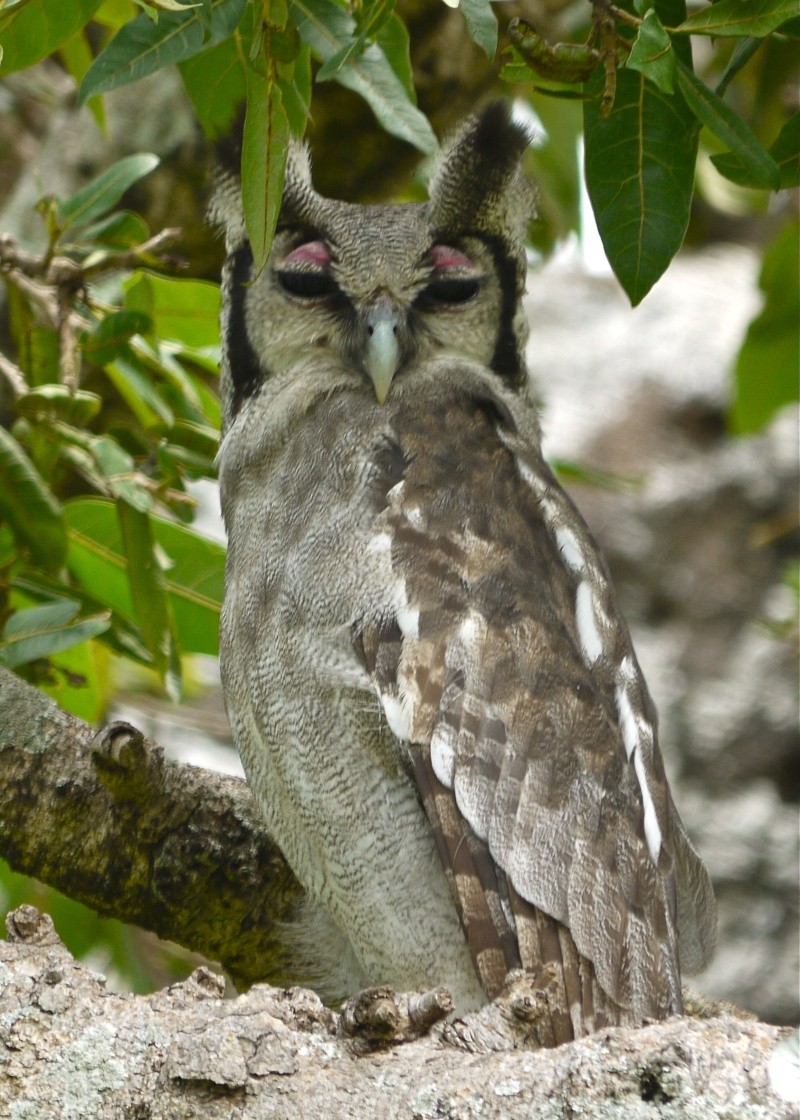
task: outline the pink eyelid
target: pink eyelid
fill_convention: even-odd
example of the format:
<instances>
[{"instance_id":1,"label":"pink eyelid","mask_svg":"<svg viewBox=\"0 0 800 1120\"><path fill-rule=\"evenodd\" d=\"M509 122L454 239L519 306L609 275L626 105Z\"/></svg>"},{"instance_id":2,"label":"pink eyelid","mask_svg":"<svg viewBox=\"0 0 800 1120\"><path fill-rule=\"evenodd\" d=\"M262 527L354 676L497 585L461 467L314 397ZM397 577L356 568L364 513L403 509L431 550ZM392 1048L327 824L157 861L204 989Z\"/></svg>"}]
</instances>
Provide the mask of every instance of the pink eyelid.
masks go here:
<instances>
[{"instance_id":1,"label":"pink eyelid","mask_svg":"<svg viewBox=\"0 0 800 1120\"><path fill-rule=\"evenodd\" d=\"M327 245L321 239L302 244L290 252L284 259L283 264L298 264L302 263L320 266L328 265L332 259L332 255Z\"/></svg>"},{"instance_id":2,"label":"pink eyelid","mask_svg":"<svg viewBox=\"0 0 800 1120\"><path fill-rule=\"evenodd\" d=\"M467 255L448 245L434 245L430 251L430 256L437 271L460 268L473 268L473 263Z\"/></svg>"}]
</instances>

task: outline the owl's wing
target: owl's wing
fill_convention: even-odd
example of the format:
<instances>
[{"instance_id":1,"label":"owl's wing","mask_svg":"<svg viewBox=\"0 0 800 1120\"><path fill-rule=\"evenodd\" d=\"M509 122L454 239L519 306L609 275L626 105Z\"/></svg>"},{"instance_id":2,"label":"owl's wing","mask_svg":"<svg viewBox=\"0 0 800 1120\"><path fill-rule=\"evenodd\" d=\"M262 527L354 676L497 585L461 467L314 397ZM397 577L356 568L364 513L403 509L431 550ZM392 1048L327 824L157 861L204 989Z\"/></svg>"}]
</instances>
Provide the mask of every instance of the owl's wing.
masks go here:
<instances>
[{"instance_id":1,"label":"owl's wing","mask_svg":"<svg viewBox=\"0 0 800 1120\"><path fill-rule=\"evenodd\" d=\"M496 995L509 968L553 965L560 984L561 1012L553 1021L554 1042L607 1023L633 1021L681 1010L678 926L696 967L713 946L713 897L708 877L686 836L672 802L656 740L656 716L597 548L580 516L530 441L521 437L507 408L495 398L463 392L414 414L398 410L393 419L394 465L373 546L389 551L393 583L380 616L358 620L354 635L393 732L404 741L479 975L489 996Z\"/></svg>"}]
</instances>

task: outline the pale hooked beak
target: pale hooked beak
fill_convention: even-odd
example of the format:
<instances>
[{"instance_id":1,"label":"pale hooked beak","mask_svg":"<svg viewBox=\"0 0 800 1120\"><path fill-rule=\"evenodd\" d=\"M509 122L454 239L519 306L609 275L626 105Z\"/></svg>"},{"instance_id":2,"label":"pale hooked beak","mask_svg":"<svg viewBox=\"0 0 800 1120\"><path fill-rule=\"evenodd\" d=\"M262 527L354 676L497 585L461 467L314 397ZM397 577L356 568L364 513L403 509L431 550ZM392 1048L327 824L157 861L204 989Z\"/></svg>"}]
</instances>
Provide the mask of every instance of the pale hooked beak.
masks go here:
<instances>
[{"instance_id":1,"label":"pale hooked beak","mask_svg":"<svg viewBox=\"0 0 800 1120\"><path fill-rule=\"evenodd\" d=\"M398 336L401 323L400 313L388 300L380 299L369 308L365 317L367 335L364 356L364 366L372 381L378 403L382 405L386 400L393 377L400 363L401 353L400 344Z\"/></svg>"}]
</instances>

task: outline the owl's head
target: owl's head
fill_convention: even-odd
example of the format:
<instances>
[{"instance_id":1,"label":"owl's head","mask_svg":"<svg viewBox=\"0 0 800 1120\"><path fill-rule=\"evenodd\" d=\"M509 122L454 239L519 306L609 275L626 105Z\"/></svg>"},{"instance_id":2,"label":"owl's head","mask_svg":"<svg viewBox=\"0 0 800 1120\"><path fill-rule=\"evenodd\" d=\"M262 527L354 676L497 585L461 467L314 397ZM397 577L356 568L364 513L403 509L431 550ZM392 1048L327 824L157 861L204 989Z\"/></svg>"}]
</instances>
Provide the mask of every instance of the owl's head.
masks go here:
<instances>
[{"instance_id":1,"label":"owl's head","mask_svg":"<svg viewBox=\"0 0 800 1120\"><path fill-rule=\"evenodd\" d=\"M223 281L223 339L222 390L225 428L270 375L314 361L351 370L354 379L382 403L400 379L411 377L419 363L444 352L475 360L515 387L524 381L525 320L521 308L526 269L524 238L532 212L532 194L520 172L519 162L529 140L526 130L512 120L508 104L497 101L465 123L444 152L431 184L428 204L356 205L324 198L313 190L307 150L297 143L290 150L282 205L272 252L262 273L256 275L243 221L238 182L232 175L221 178L210 213L225 229L228 254Z\"/></svg>"}]
</instances>

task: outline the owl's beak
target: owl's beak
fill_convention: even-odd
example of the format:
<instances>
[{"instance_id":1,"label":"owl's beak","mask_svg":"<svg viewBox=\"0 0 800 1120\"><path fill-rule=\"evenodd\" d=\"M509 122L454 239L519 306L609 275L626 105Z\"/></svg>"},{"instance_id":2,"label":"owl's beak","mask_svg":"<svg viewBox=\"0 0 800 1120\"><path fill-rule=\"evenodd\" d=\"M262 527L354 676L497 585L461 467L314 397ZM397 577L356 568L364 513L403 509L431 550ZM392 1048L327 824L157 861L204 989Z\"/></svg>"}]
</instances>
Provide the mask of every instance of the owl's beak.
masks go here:
<instances>
[{"instance_id":1,"label":"owl's beak","mask_svg":"<svg viewBox=\"0 0 800 1120\"><path fill-rule=\"evenodd\" d=\"M364 356L364 366L372 381L378 403L382 405L385 401L388 394L392 379L400 363L401 351L398 337L401 325L401 317L398 311L388 300L380 299L369 308L365 317L367 335Z\"/></svg>"}]
</instances>

